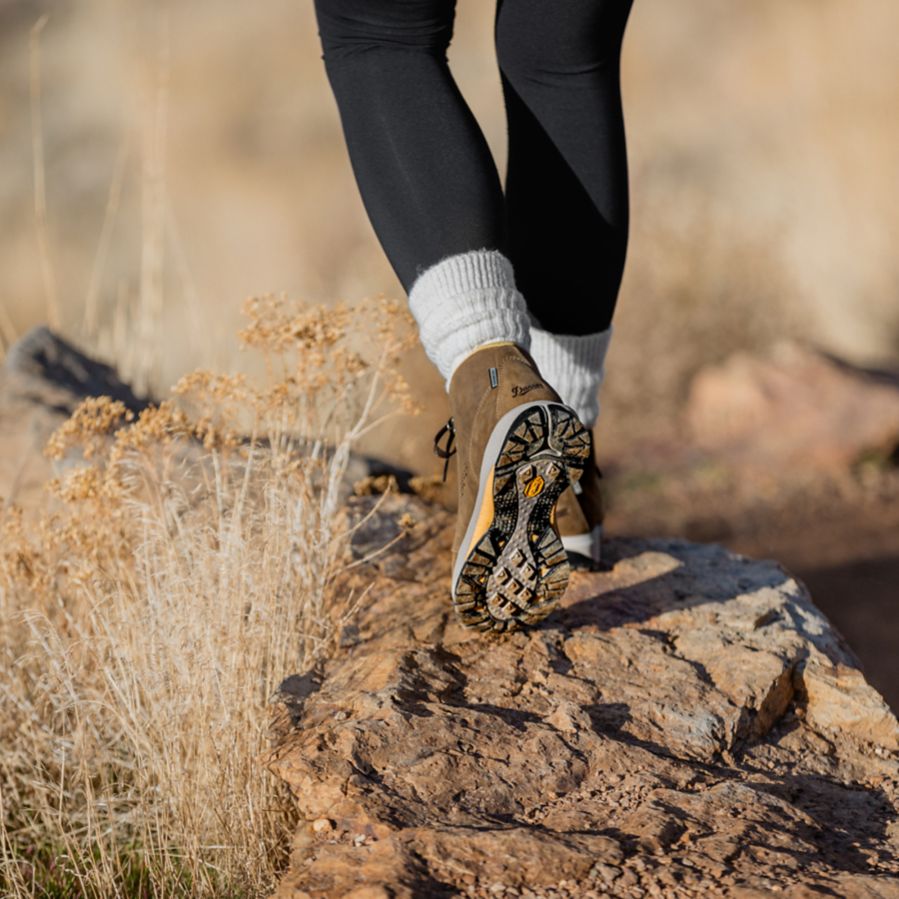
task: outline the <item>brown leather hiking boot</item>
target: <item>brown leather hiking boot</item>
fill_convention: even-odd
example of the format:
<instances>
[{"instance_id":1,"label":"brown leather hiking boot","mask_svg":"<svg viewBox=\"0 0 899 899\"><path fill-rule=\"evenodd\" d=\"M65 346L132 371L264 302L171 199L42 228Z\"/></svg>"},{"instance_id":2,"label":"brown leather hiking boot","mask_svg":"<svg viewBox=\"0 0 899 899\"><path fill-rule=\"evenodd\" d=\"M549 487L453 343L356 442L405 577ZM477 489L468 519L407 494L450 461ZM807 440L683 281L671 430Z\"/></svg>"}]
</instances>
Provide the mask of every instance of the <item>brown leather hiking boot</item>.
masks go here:
<instances>
[{"instance_id":1,"label":"brown leather hiking boot","mask_svg":"<svg viewBox=\"0 0 899 899\"><path fill-rule=\"evenodd\" d=\"M579 481L561 494L555 512L557 526L570 563L575 568L597 569L601 561L601 545L604 515L604 506L601 482L601 472L596 464L593 441L591 434L589 456L583 473Z\"/></svg>"},{"instance_id":2,"label":"brown leather hiking boot","mask_svg":"<svg viewBox=\"0 0 899 899\"><path fill-rule=\"evenodd\" d=\"M551 611L567 586L570 567L553 519L553 510L562 491L579 478L590 453L589 435L577 416L542 379L531 357L514 343L498 343L479 348L458 365L449 386L452 417L435 441L435 447L444 433L450 433L450 446L437 452L445 458L457 453L459 501L453 552L452 593L454 607L465 626L501 632L540 621ZM457 450L450 449L455 436Z\"/></svg>"}]
</instances>

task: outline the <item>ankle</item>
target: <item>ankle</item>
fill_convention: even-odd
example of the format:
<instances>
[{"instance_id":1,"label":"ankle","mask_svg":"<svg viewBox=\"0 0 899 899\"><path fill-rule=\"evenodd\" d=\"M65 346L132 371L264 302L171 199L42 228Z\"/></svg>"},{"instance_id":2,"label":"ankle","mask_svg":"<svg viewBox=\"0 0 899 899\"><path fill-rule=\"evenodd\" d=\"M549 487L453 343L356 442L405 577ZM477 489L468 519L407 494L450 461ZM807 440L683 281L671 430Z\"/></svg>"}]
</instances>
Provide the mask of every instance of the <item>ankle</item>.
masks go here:
<instances>
[{"instance_id":1,"label":"ankle","mask_svg":"<svg viewBox=\"0 0 899 899\"><path fill-rule=\"evenodd\" d=\"M594 426L599 414L599 391L604 379L606 358L612 334L611 326L604 331L586 335L566 335L554 334L532 326L530 351L542 375L556 390L563 401L576 411L584 424L590 429Z\"/></svg>"},{"instance_id":2,"label":"ankle","mask_svg":"<svg viewBox=\"0 0 899 899\"><path fill-rule=\"evenodd\" d=\"M498 251L483 249L451 256L431 266L418 277L409 292L410 309L418 324L422 343L428 356L444 377L448 389L453 373L470 354L486 346L509 343L526 350L530 344L530 327L524 300L515 285L513 269L508 259Z\"/></svg>"}]
</instances>

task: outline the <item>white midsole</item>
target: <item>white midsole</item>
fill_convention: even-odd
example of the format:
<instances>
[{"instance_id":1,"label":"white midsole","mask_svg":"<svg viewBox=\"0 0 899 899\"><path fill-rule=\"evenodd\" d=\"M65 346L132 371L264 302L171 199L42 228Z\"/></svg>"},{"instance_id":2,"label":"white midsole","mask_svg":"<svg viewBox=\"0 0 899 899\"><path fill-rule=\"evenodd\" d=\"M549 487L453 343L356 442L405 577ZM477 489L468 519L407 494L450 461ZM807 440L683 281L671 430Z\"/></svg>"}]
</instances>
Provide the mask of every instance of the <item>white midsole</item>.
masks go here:
<instances>
[{"instance_id":1,"label":"white midsole","mask_svg":"<svg viewBox=\"0 0 899 899\"><path fill-rule=\"evenodd\" d=\"M534 401L514 407L505 414L496 424L485 447L480 468L478 492L471 516L457 555L452 574L451 589L453 600L456 596L456 588L461 571L467 559L468 551L477 522L490 469L497 461L509 428L516 417L526 409L543 407L547 409L547 414L550 424L552 419L548 410L553 406L560 406L569 409L565 404L557 401Z\"/></svg>"},{"instance_id":2,"label":"white midsole","mask_svg":"<svg viewBox=\"0 0 899 899\"><path fill-rule=\"evenodd\" d=\"M567 552L575 553L588 558L597 563L601 561L602 525L596 525L590 532L573 535L561 535L561 542Z\"/></svg>"}]
</instances>

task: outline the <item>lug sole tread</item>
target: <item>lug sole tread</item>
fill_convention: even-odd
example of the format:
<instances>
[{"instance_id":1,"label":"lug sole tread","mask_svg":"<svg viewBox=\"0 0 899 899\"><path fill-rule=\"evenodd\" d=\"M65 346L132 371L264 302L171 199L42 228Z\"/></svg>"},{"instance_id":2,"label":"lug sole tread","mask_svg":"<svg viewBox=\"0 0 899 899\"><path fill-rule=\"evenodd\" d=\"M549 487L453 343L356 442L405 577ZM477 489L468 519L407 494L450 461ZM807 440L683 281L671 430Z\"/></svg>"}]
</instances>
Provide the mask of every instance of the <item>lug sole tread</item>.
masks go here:
<instances>
[{"instance_id":1,"label":"lug sole tread","mask_svg":"<svg viewBox=\"0 0 899 899\"><path fill-rule=\"evenodd\" d=\"M570 564L551 515L562 491L581 476L590 453L589 434L571 409L559 403L527 409L513 422L504 439L493 469L494 520L472 549L460 571L454 592L454 608L464 626L486 632L503 633L539 623L556 607L569 582Z\"/></svg>"}]
</instances>

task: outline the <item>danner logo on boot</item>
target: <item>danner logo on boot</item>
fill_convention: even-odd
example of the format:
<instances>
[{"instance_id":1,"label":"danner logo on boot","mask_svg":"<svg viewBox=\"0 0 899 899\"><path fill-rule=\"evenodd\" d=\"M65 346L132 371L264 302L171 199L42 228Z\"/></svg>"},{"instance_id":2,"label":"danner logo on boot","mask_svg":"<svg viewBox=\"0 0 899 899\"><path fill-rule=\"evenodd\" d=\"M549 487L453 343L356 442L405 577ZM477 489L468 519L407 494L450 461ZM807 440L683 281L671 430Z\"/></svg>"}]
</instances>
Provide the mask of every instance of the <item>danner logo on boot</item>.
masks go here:
<instances>
[{"instance_id":1,"label":"danner logo on boot","mask_svg":"<svg viewBox=\"0 0 899 899\"><path fill-rule=\"evenodd\" d=\"M514 385L512 389L512 393L513 397L520 397L532 391L532 390L540 388L544 386L541 382L538 382L523 386Z\"/></svg>"}]
</instances>

